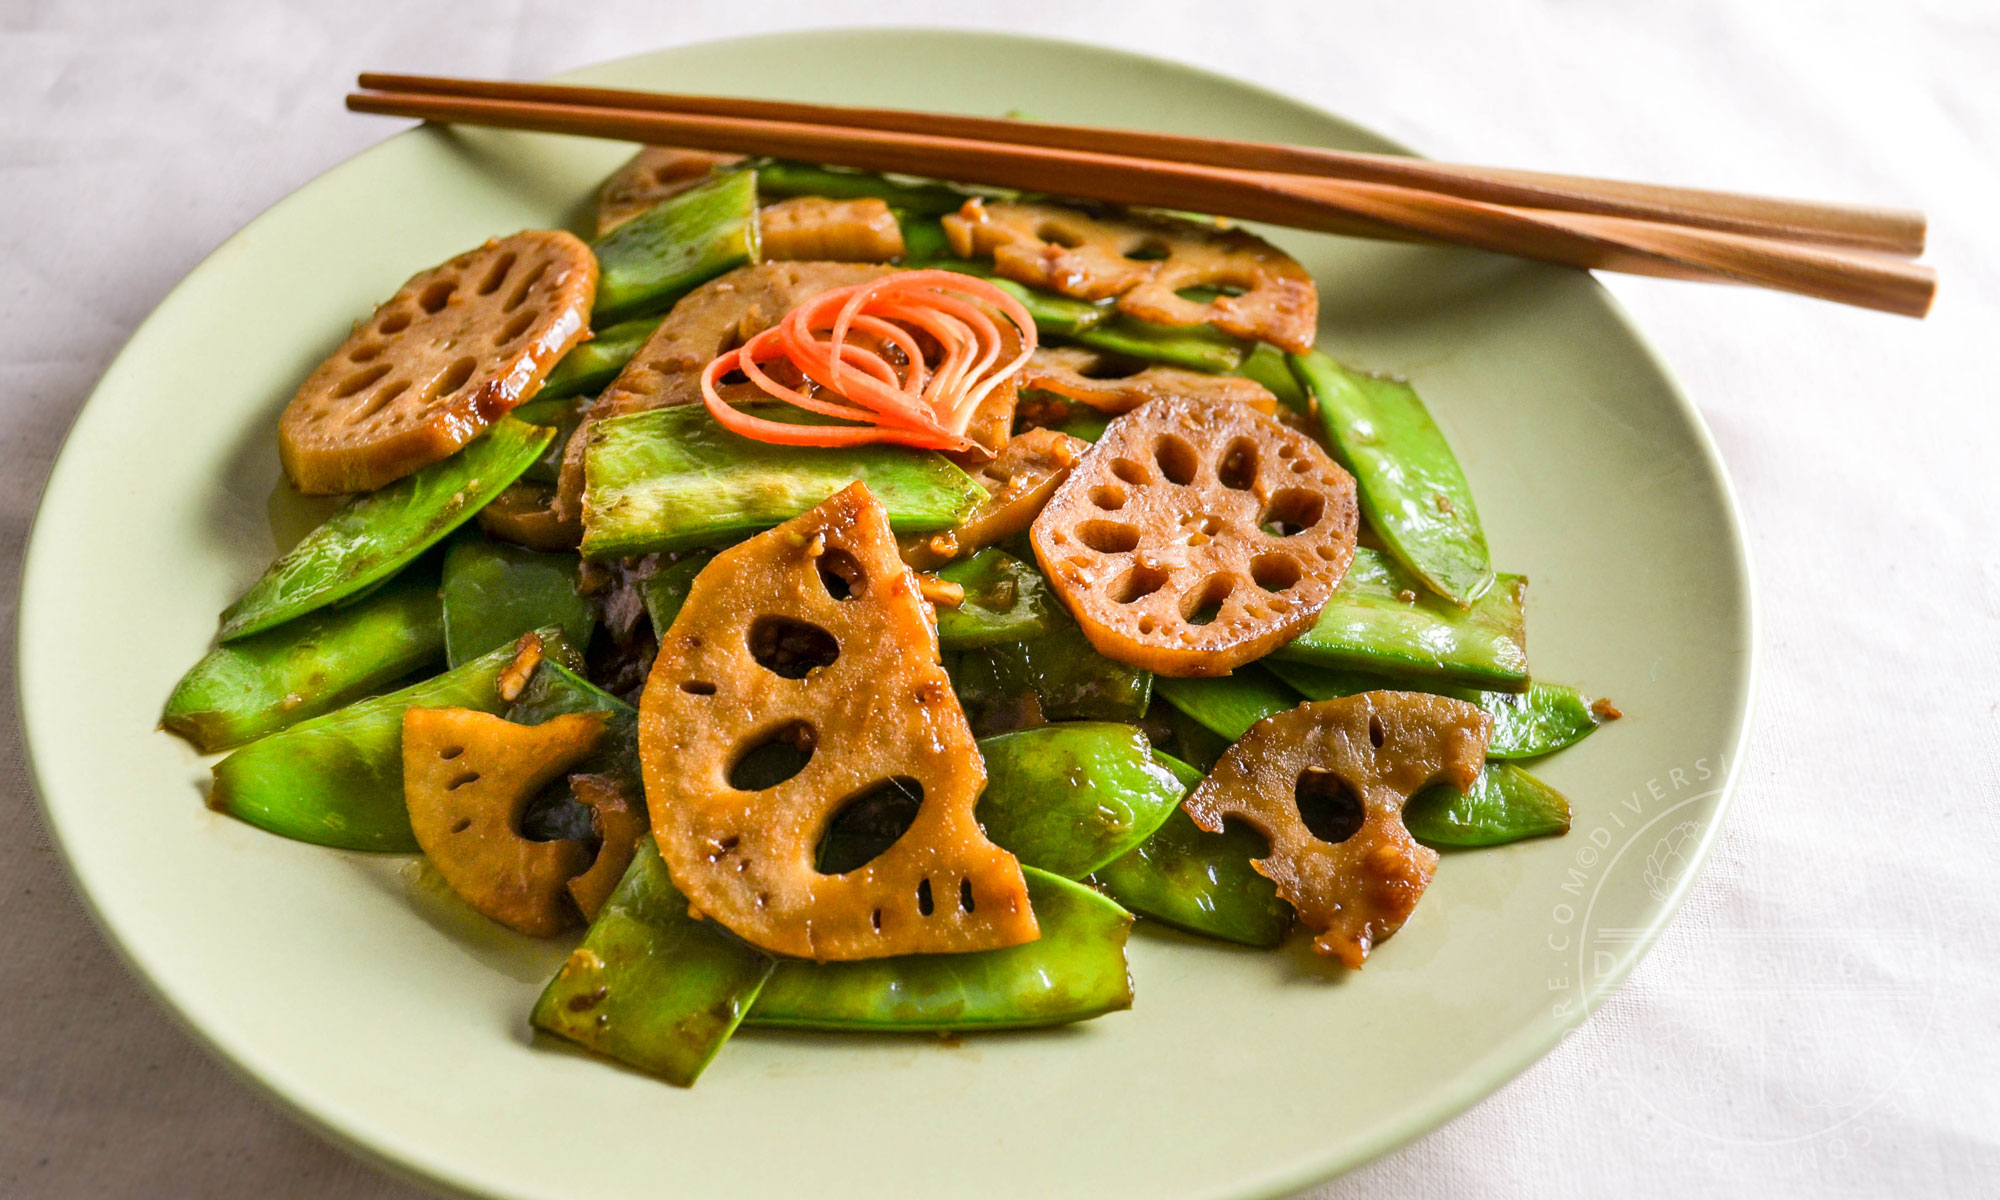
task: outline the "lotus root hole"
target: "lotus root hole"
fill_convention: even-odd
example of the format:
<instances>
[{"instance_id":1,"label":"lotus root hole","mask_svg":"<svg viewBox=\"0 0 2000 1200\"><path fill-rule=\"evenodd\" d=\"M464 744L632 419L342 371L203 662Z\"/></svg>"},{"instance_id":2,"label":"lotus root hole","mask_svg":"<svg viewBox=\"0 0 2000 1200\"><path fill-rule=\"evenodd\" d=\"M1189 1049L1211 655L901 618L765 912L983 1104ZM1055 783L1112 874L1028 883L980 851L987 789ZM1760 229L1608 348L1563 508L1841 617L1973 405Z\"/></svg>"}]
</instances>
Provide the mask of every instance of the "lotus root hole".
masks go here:
<instances>
[{"instance_id":1,"label":"lotus root hole","mask_svg":"<svg viewBox=\"0 0 2000 1200\"><path fill-rule=\"evenodd\" d=\"M1291 536L1316 526L1324 515L1325 498L1316 492L1301 488L1287 488L1278 492L1266 506L1261 523L1266 530L1280 536Z\"/></svg>"},{"instance_id":2,"label":"lotus root hole","mask_svg":"<svg viewBox=\"0 0 2000 1200\"><path fill-rule=\"evenodd\" d=\"M1282 592L1296 585L1302 576L1303 570L1297 560L1287 554L1263 554L1255 557L1250 564L1251 577L1258 586L1268 592Z\"/></svg>"},{"instance_id":3,"label":"lotus root hole","mask_svg":"<svg viewBox=\"0 0 2000 1200\"><path fill-rule=\"evenodd\" d=\"M461 746L452 746L444 748L440 752L440 759L447 761L454 760L463 754L465 747Z\"/></svg>"},{"instance_id":4,"label":"lotus root hole","mask_svg":"<svg viewBox=\"0 0 2000 1200\"><path fill-rule=\"evenodd\" d=\"M838 601L860 595L865 589L867 575L860 563L851 553L837 547L826 547L815 560L818 575L829 596Z\"/></svg>"},{"instance_id":5,"label":"lotus root hole","mask_svg":"<svg viewBox=\"0 0 2000 1200\"><path fill-rule=\"evenodd\" d=\"M1082 237L1051 222L1044 222L1035 230L1035 236L1040 240L1069 249L1079 248L1083 243Z\"/></svg>"},{"instance_id":6,"label":"lotus root hole","mask_svg":"<svg viewBox=\"0 0 2000 1200\"><path fill-rule=\"evenodd\" d=\"M447 790L454 791L477 782L481 777L480 772L468 771L457 774L447 785Z\"/></svg>"},{"instance_id":7,"label":"lotus root hole","mask_svg":"<svg viewBox=\"0 0 2000 1200\"><path fill-rule=\"evenodd\" d=\"M908 776L898 776L872 785L840 802L829 818L815 850L816 870L825 875L845 874L865 866L892 848L916 821L923 803L924 790L920 782Z\"/></svg>"},{"instance_id":8,"label":"lotus root hole","mask_svg":"<svg viewBox=\"0 0 2000 1200\"><path fill-rule=\"evenodd\" d=\"M1128 553L1137 548L1140 538L1140 532L1137 527L1121 522L1101 520L1083 522L1076 528L1076 537L1087 548L1100 554L1119 554Z\"/></svg>"},{"instance_id":9,"label":"lotus root hole","mask_svg":"<svg viewBox=\"0 0 2000 1200\"><path fill-rule=\"evenodd\" d=\"M479 295L490 295L498 291L517 262L517 255L511 251L502 255L490 268L487 275L478 288Z\"/></svg>"},{"instance_id":10,"label":"lotus root hole","mask_svg":"<svg viewBox=\"0 0 2000 1200\"><path fill-rule=\"evenodd\" d=\"M1169 257L1171 249L1164 239L1148 238L1125 252L1124 257L1129 260L1143 262L1164 260Z\"/></svg>"},{"instance_id":11,"label":"lotus root hole","mask_svg":"<svg viewBox=\"0 0 2000 1200\"><path fill-rule=\"evenodd\" d=\"M713 682L691 680L680 683L680 690L686 694L704 696L714 695L718 689Z\"/></svg>"},{"instance_id":12,"label":"lotus root hole","mask_svg":"<svg viewBox=\"0 0 2000 1200\"><path fill-rule=\"evenodd\" d=\"M1149 636L1157 630L1157 623L1154 617L1148 615L1141 618L1138 624L1138 628L1141 633Z\"/></svg>"},{"instance_id":13,"label":"lotus root hole","mask_svg":"<svg viewBox=\"0 0 2000 1200\"><path fill-rule=\"evenodd\" d=\"M1114 484L1108 484L1093 488L1090 493L1091 502L1098 508L1108 511L1120 510L1128 500L1128 495L1124 488Z\"/></svg>"},{"instance_id":14,"label":"lotus root hole","mask_svg":"<svg viewBox=\"0 0 2000 1200\"><path fill-rule=\"evenodd\" d=\"M511 312L525 302L534 287L548 271L550 263L545 262L537 264L533 270L518 283L503 306L503 311Z\"/></svg>"},{"instance_id":15,"label":"lotus root hole","mask_svg":"<svg viewBox=\"0 0 2000 1200\"><path fill-rule=\"evenodd\" d=\"M1347 781L1334 772L1309 769L1299 776L1295 789L1295 799L1300 816L1308 831L1318 840L1332 844L1342 843L1354 836L1365 822L1366 810L1361 798Z\"/></svg>"},{"instance_id":16,"label":"lotus root hole","mask_svg":"<svg viewBox=\"0 0 2000 1200\"><path fill-rule=\"evenodd\" d=\"M919 913L926 918L933 915L935 908L930 879L926 877L920 881L916 894Z\"/></svg>"},{"instance_id":17,"label":"lotus root hole","mask_svg":"<svg viewBox=\"0 0 2000 1200\"><path fill-rule=\"evenodd\" d=\"M443 375L439 377L436 384L435 395L439 398L449 397L463 388L477 368L477 360L469 355L454 361Z\"/></svg>"},{"instance_id":18,"label":"lotus root hole","mask_svg":"<svg viewBox=\"0 0 2000 1200\"><path fill-rule=\"evenodd\" d=\"M369 362L380 355L386 347L382 342L370 342L358 346L348 354L349 360L358 364L364 364Z\"/></svg>"},{"instance_id":19,"label":"lotus root hole","mask_svg":"<svg viewBox=\"0 0 2000 1200\"><path fill-rule=\"evenodd\" d=\"M451 827L451 832L455 834L464 832L468 830L472 823L471 818L461 817L454 822Z\"/></svg>"},{"instance_id":20,"label":"lotus root hole","mask_svg":"<svg viewBox=\"0 0 2000 1200\"><path fill-rule=\"evenodd\" d=\"M389 374L392 368L390 364L377 364L348 377L332 394L335 399L344 399L355 395L378 382Z\"/></svg>"},{"instance_id":21,"label":"lotus root hole","mask_svg":"<svg viewBox=\"0 0 2000 1200\"><path fill-rule=\"evenodd\" d=\"M457 284L456 280L442 279L433 282L424 288L418 297L419 304L427 314L435 314L443 310L456 290Z\"/></svg>"},{"instance_id":22,"label":"lotus root hole","mask_svg":"<svg viewBox=\"0 0 2000 1200\"><path fill-rule=\"evenodd\" d=\"M1155 458L1163 475L1172 483L1183 486L1190 484L1197 474L1199 459L1194 447L1185 439L1173 434L1165 434L1156 440L1154 450Z\"/></svg>"},{"instance_id":23,"label":"lotus root hole","mask_svg":"<svg viewBox=\"0 0 2000 1200\"><path fill-rule=\"evenodd\" d=\"M1146 369L1150 365L1143 360L1122 356L1105 355L1096 357L1076 372L1084 378L1095 380L1116 380L1129 378Z\"/></svg>"},{"instance_id":24,"label":"lotus root hole","mask_svg":"<svg viewBox=\"0 0 2000 1200\"><path fill-rule=\"evenodd\" d=\"M830 632L816 624L784 616L765 615L757 618L749 627L746 638L751 655L759 665L786 679L801 679L813 670L832 665L840 656L840 645Z\"/></svg>"},{"instance_id":25,"label":"lotus root hole","mask_svg":"<svg viewBox=\"0 0 2000 1200\"><path fill-rule=\"evenodd\" d=\"M1182 596L1182 613L1187 625L1202 626L1212 623L1219 615L1222 606L1234 589L1234 581L1226 576L1212 576Z\"/></svg>"},{"instance_id":26,"label":"lotus root hole","mask_svg":"<svg viewBox=\"0 0 2000 1200\"><path fill-rule=\"evenodd\" d=\"M1139 486L1144 486L1151 482L1151 475L1143 465L1131 459L1120 457L1111 463L1112 473L1127 483Z\"/></svg>"},{"instance_id":27,"label":"lotus root hole","mask_svg":"<svg viewBox=\"0 0 2000 1200\"><path fill-rule=\"evenodd\" d=\"M514 341L524 334L535 323L538 314L533 310L526 310L517 313L495 337L493 342L497 346L504 346Z\"/></svg>"},{"instance_id":28,"label":"lotus root hole","mask_svg":"<svg viewBox=\"0 0 2000 1200\"><path fill-rule=\"evenodd\" d=\"M775 728L748 744L736 757L727 774L729 785L738 791L759 791L778 786L803 771L810 762L816 747L816 730L804 721L793 721Z\"/></svg>"},{"instance_id":29,"label":"lotus root hole","mask_svg":"<svg viewBox=\"0 0 2000 1200\"><path fill-rule=\"evenodd\" d=\"M1385 730L1379 715L1371 715L1369 722L1369 734L1371 745L1379 750L1384 746L1386 738Z\"/></svg>"},{"instance_id":30,"label":"lotus root hole","mask_svg":"<svg viewBox=\"0 0 2000 1200\"><path fill-rule=\"evenodd\" d=\"M351 422L358 423L373 418L410 387L408 380L395 380L382 388L377 394L370 398L366 406L354 414Z\"/></svg>"},{"instance_id":31,"label":"lotus root hole","mask_svg":"<svg viewBox=\"0 0 2000 1200\"><path fill-rule=\"evenodd\" d=\"M960 880L959 899L961 911L970 914L976 912L976 905L971 882L968 877Z\"/></svg>"},{"instance_id":32,"label":"lotus root hole","mask_svg":"<svg viewBox=\"0 0 2000 1200\"><path fill-rule=\"evenodd\" d=\"M411 324L412 318L408 312L399 310L384 317L378 327L378 331L384 334L393 334L401 332Z\"/></svg>"},{"instance_id":33,"label":"lotus root hole","mask_svg":"<svg viewBox=\"0 0 2000 1200\"><path fill-rule=\"evenodd\" d=\"M1236 490L1248 490L1255 481L1258 468L1258 451L1255 443L1246 437L1233 440L1224 453L1217 467L1218 481L1226 487Z\"/></svg>"},{"instance_id":34,"label":"lotus root hole","mask_svg":"<svg viewBox=\"0 0 2000 1200\"><path fill-rule=\"evenodd\" d=\"M1110 593L1112 599L1119 604L1130 604L1156 592L1169 581L1169 573L1157 567L1142 564L1135 566L1120 577L1112 586Z\"/></svg>"}]
</instances>

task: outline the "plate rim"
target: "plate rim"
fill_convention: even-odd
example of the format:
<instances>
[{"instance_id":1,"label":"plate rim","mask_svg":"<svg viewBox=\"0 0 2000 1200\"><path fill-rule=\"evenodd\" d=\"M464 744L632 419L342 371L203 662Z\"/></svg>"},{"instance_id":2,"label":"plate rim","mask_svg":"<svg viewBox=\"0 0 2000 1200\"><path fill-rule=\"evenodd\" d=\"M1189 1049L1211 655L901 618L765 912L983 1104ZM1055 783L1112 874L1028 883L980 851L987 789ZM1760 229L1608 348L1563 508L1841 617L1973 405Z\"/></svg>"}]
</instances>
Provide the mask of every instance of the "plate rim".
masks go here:
<instances>
[{"instance_id":1,"label":"plate rim","mask_svg":"<svg viewBox=\"0 0 2000 1200\"><path fill-rule=\"evenodd\" d=\"M52 800L30 699L45 687L26 652L49 568L35 569L45 556L48 499L73 465L74 445L103 389L145 337L159 312L221 261L251 228L332 174L426 129L421 125L384 137L305 179L249 218L198 261L149 309L105 366L70 420L35 499L34 512L16 576L14 693L23 757L43 828L85 913L115 957L171 1021L231 1074L304 1127L396 1178L439 1194L529 1198L502 1180L481 1179L386 1130L355 1128L366 1123L325 1099L190 1010L147 966L146 955L108 917L76 859ZM1743 596L1738 699L1715 805L1684 871L1620 960L1586 987L1573 1013L1528 1025L1491 1047L1404 1117L1345 1150L1311 1148L1260 1177L1214 1195L1220 1200L1262 1200L1293 1194L1370 1162L1446 1124L1540 1061L1619 989L1678 914L1700 876L1733 808L1755 713L1762 665L1760 606L1742 503L1711 429L1661 349L1595 274L1584 271L1597 298L1665 386L1720 494L1731 580ZM1226 86L1349 128L1414 158L1423 156L1397 138L1275 88L1178 58L1064 37L935 25L829 25L670 43L632 54L581 64L547 78L553 82L669 52L752 45L769 40L917 35L1083 51Z\"/></svg>"}]
</instances>

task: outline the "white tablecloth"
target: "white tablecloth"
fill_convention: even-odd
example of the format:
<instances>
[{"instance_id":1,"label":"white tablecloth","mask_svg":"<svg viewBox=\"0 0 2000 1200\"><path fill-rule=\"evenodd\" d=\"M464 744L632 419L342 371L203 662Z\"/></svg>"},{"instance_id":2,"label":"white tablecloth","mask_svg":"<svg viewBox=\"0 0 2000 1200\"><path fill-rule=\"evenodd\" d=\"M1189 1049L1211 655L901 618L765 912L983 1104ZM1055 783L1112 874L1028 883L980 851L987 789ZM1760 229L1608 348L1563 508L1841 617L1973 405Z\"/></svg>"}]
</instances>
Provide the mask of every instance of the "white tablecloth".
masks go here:
<instances>
[{"instance_id":1,"label":"white tablecloth","mask_svg":"<svg viewBox=\"0 0 2000 1200\"><path fill-rule=\"evenodd\" d=\"M1445 158L1918 206L1930 211L1945 292L1923 324L1761 293L1622 279L1608 281L1656 339L1714 428L1746 508L1760 588L1764 670L1741 791L1724 836L1684 912L1625 988L1553 1054L1454 1123L1314 1193L1321 1196L1993 1195L2000 1187L2000 512L1994 354L2000 311L2000 7L1989 2L1861 4L1467 2L1105 3L1023 0L981 13L977 24L1123 45L1264 82L1380 128ZM230 232L309 178L391 131L337 104L356 71L367 67L528 78L654 46L799 24L796 6L759 0L133 3L0 0L0 553L12 578L46 469L73 414L116 349L172 284ZM415 1194L299 1129L202 1054L121 970L86 920L39 825L9 710L0 731L0 1196L349 1197ZM821 0L811 23L956 23L938 0Z\"/></svg>"}]
</instances>

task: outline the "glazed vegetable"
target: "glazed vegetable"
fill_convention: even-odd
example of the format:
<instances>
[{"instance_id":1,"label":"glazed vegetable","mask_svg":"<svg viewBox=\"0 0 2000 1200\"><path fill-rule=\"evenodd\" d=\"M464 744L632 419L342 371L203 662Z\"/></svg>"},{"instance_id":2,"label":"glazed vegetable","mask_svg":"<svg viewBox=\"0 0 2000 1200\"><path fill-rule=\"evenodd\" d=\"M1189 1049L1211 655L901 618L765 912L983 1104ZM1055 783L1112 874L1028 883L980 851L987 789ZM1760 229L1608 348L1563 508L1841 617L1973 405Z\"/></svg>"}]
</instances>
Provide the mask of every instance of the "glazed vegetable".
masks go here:
<instances>
[{"instance_id":1,"label":"glazed vegetable","mask_svg":"<svg viewBox=\"0 0 2000 1200\"><path fill-rule=\"evenodd\" d=\"M695 578L713 557L713 551L703 549L693 551L661 567L641 584L641 593L655 636L663 636L673 623L685 601Z\"/></svg>"},{"instance_id":2,"label":"glazed vegetable","mask_svg":"<svg viewBox=\"0 0 2000 1200\"><path fill-rule=\"evenodd\" d=\"M998 548L989 548L940 570L939 578L964 588L964 600L957 606L937 609L937 632L941 648L952 650L1033 639L1048 633L1055 623L1054 603L1040 574L1028 564Z\"/></svg>"},{"instance_id":3,"label":"glazed vegetable","mask_svg":"<svg viewBox=\"0 0 2000 1200\"><path fill-rule=\"evenodd\" d=\"M1052 610L1052 626L1048 633L1031 641L996 645L988 648L997 685L1005 693L1032 692L1038 699L1041 715L1048 720L1087 720L1136 721L1145 713L1153 683L1153 673L1112 660L1098 653L1067 614L1058 609Z\"/></svg>"},{"instance_id":4,"label":"glazed vegetable","mask_svg":"<svg viewBox=\"0 0 2000 1200\"><path fill-rule=\"evenodd\" d=\"M168 701L161 725L207 754L230 748L340 707L441 657L445 642L435 578L429 571L411 571L355 604L315 612L276 629L224 645L209 653L184 676Z\"/></svg>"},{"instance_id":5,"label":"glazed vegetable","mask_svg":"<svg viewBox=\"0 0 2000 1200\"><path fill-rule=\"evenodd\" d=\"M935 217L903 208L892 208L904 241L903 261L910 264L930 265L937 260L950 257L950 247L942 226Z\"/></svg>"},{"instance_id":6,"label":"glazed vegetable","mask_svg":"<svg viewBox=\"0 0 2000 1200\"><path fill-rule=\"evenodd\" d=\"M1274 395L1280 404L1302 414L1310 414L1312 410L1311 398L1293 373L1286 353L1270 343L1258 342L1251 349L1237 369L1238 373L1262 385Z\"/></svg>"},{"instance_id":7,"label":"glazed vegetable","mask_svg":"<svg viewBox=\"0 0 2000 1200\"><path fill-rule=\"evenodd\" d=\"M245 595L222 613L220 638L226 642L258 633L357 594L388 578L473 515L526 469L553 438L553 431L505 417L459 453L346 505L279 559Z\"/></svg>"},{"instance_id":8,"label":"glazed vegetable","mask_svg":"<svg viewBox=\"0 0 2000 1200\"><path fill-rule=\"evenodd\" d=\"M637 753L637 710L592 684L556 660L552 654L544 657L516 699L505 709L507 720L523 725L537 725L563 715L600 712L607 714L604 738L595 752L576 767L577 771L610 776L629 785L636 796L640 777Z\"/></svg>"},{"instance_id":9,"label":"glazed vegetable","mask_svg":"<svg viewBox=\"0 0 2000 1200\"><path fill-rule=\"evenodd\" d=\"M577 561L573 555L543 553L474 535L455 538L446 552L440 589L448 662L454 667L501 646L513 644L523 632L547 626L559 627L573 647L585 649L595 621L589 606L577 590Z\"/></svg>"},{"instance_id":10,"label":"glazed vegetable","mask_svg":"<svg viewBox=\"0 0 2000 1200\"><path fill-rule=\"evenodd\" d=\"M613 380L659 325L659 317L644 317L618 323L596 332L593 338L569 351L551 371L537 397L537 401L552 400L596 393ZM517 416L528 419L527 414L517 412Z\"/></svg>"},{"instance_id":11,"label":"glazed vegetable","mask_svg":"<svg viewBox=\"0 0 2000 1200\"><path fill-rule=\"evenodd\" d=\"M679 404L594 423L586 452L583 554L590 558L608 558L731 542L804 513L850 483L860 480L887 509L896 532L930 532L954 526L987 495L967 474L940 457L886 446L814 450L769 445L722 430L701 406Z\"/></svg>"},{"instance_id":12,"label":"glazed vegetable","mask_svg":"<svg viewBox=\"0 0 2000 1200\"><path fill-rule=\"evenodd\" d=\"M738 1025L772 972L773 961L713 923L690 916L688 902L675 888L655 845L646 837L616 890L539 998L530 1017L533 1026L680 1086L691 1086Z\"/></svg>"},{"instance_id":13,"label":"glazed vegetable","mask_svg":"<svg viewBox=\"0 0 2000 1200\"><path fill-rule=\"evenodd\" d=\"M857 198L881 198L893 208L933 217L958 210L973 193L949 184L910 177L890 177L875 173L771 158L754 164L758 187L766 196L781 197L807 195L840 199Z\"/></svg>"},{"instance_id":14,"label":"glazed vegetable","mask_svg":"<svg viewBox=\"0 0 2000 1200\"><path fill-rule=\"evenodd\" d=\"M1533 681L1524 693L1494 692L1452 687L1425 680L1406 685L1363 672L1317 667L1302 663L1273 661L1269 670L1312 700L1326 699L1386 688L1405 687L1449 696L1478 705L1493 718L1493 730L1488 749L1490 759L1518 759L1539 757L1572 745L1595 730L1599 721L1588 698L1571 686Z\"/></svg>"},{"instance_id":15,"label":"glazed vegetable","mask_svg":"<svg viewBox=\"0 0 2000 1200\"><path fill-rule=\"evenodd\" d=\"M1211 731L1232 742L1241 737L1258 721L1298 705L1300 697L1291 687L1254 663L1240 668L1227 676L1203 679L1159 677L1154 684L1156 694Z\"/></svg>"},{"instance_id":16,"label":"glazed vegetable","mask_svg":"<svg viewBox=\"0 0 2000 1200\"><path fill-rule=\"evenodd\" d=\"M1338 457L1356 478L1362 510L1389 550L1431 590L1463 608L1471 605L1494 584L1494 571L1469 484L1453 452L1414 389L1404 380L1351 370L1318 351L1289 358L1299 382L1317 399L1321 422Z\"/></svg>"},{"instance_id":17,"label":"glazed vegetable","mask_svg":"<svg viewBox=\"0 0 2000 1200\"><path fill-rule=\"evenodd\" d=\"M982 278L1016 298L1027 310L1041 335L1072 338L1116 316L1115 311L1109 304L1074 299L998 277L992 273L991 264L961 259L948 258L920 263L926 268L952 271Z\"/></svg>"},{"instance_id":18,"label":"glazed vegetable","mask_svg":"<svg viewBox=\"0 0 2000 1200\"><path fill-rule=\"evenodd\" d=\"M593 244L601 272L592 321L601 328L663 311L696 286L735 267L758 260L757 179L752 171L726 172L665 200L616 228Z\"/></svg>"},{"instance_id":19,"label":"glazed vegetable","mask_svg":"<svg viewBox=\"0 0 2000 1200\"><path fill-rule=\"evenodd\" d=\"M1414 837L1430 846L1465 848L1494 846L1534 837L1565 834L1571 826L1571 809L1567 798L1513 763L1488 763L1470 787L1462 791L1447 784L1438 784L1415 795L1403 811L1404 823Z\"/></svg>"},{"instance_id":20,"label":"glazed vegetable","mask_svg":"<svg viewBox=\"0 0 2000 1200\"><path fill-rule=\"evenodd\" d=\"M271 832L297 840L344 849L411 853L418 849L403 797L402 718L407 708L461 708L496 714L506 707L500 693L500 678L517 660L515 647L503 647L435 678L305 721L249 744L214 765L209 807ZM545 642L561 638L558 630L540 631Z\"/></svg>"},{"instance_id":21,"label":"glazed vegetable","mask_svg":"<svg viewBox=\"0 0 2000 1200\"><path fill-rule=\"evenodd\" d=\"M1072 334L1073 341L1099 351L1211 373L1231 372L1240 368L1251 344L1206 325L1169 326L1150 324L1121 314Z\"/></svg>"},{"instance_id":22,"label":"glazed vegetable","mask_svg":"<svg viewBox=\"0 0 2000 1200\"><path fill-rule=\"evenodd\" d=\"M1015 947L971 953L913 956L820 965L793 959L779 961L751 1008L747 1023L754 1026L881 1032L943 1032L1038 1027L1079 1021L1131 1007L1132 993L1124 952L1132 915L1094 891L1055 875L1027 868L1028 894L1042 934L1037 940Z\"/></svg>"},{"instance_id":23,"label":"glazed vegetable","mask_svg":"<svg viewBox=\"0 0 2000 1200\"><path fill-rule=\"evenodd\" d=\"M1529 686L1522 612L1527 580L1517 575L1498 575L1494 585L1467 611L1429 592L1417 578L1384 553L1357 548L1347 574L1312 628L1275 652L1274 659L1379 673L1399 679L1419 679L1491 690L1520 692Z\"/></svg>"},{"instance_id":24,"label":"glazed vegetable","mask_svg":"<svg viewBox=\"0 0 2000 1200\"><path fill-rule=\"evenodd\" d=\"M1135 726L1110 722L1077 722L1048 725L984 739L978 744L989 778L976 810L979 821L996 844L1020 857L1022 864L1074 879L1082 878L1145 841L1177 805L1184 790L1171 770L1155 760L1143 734Z\"/></svg>"}]
</instances>

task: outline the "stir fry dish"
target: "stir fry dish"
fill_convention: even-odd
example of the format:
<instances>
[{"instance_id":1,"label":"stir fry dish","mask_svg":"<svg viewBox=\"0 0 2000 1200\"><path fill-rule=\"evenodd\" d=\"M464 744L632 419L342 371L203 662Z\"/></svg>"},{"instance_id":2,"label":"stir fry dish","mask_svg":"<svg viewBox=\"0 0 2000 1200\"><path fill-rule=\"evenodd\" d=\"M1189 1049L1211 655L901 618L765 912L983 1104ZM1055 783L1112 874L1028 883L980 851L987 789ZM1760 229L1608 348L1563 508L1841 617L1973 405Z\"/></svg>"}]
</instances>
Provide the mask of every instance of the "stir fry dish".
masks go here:
<instances>
[{"instance_id":1,"label":"stir fry dish","mask_svg":"<svg viewBox=\"0 0 2000 1200\"><path fill-rule=\"evenodd\" d=\"M1525 643L1526 579L1494 570L1468 478L1415 389L1315 351L1317 287L1299 262L1263 238L1213 219L787 162L649 146L603 184L591 243L565 231L516 232L417 273L306 378L278 421L284 487L349 498L222 613L217 645L176 686L162 724L214 761L211 808L284 837L346 851L415 855L473 911L528 938L570 938L574 947L529 1014L533 1027L679 1085L690 1085L739 1027L954 1034L1083 1022L1134 1004L1125 948L1136 918L1246 947L1278 947L1297 925L1320 955L1357 970L1409 921L1449 853L1567 832L1570 804L1522 765L1584 739L1617 709L1531 673Z\"/></svg>"}]
</instances>

